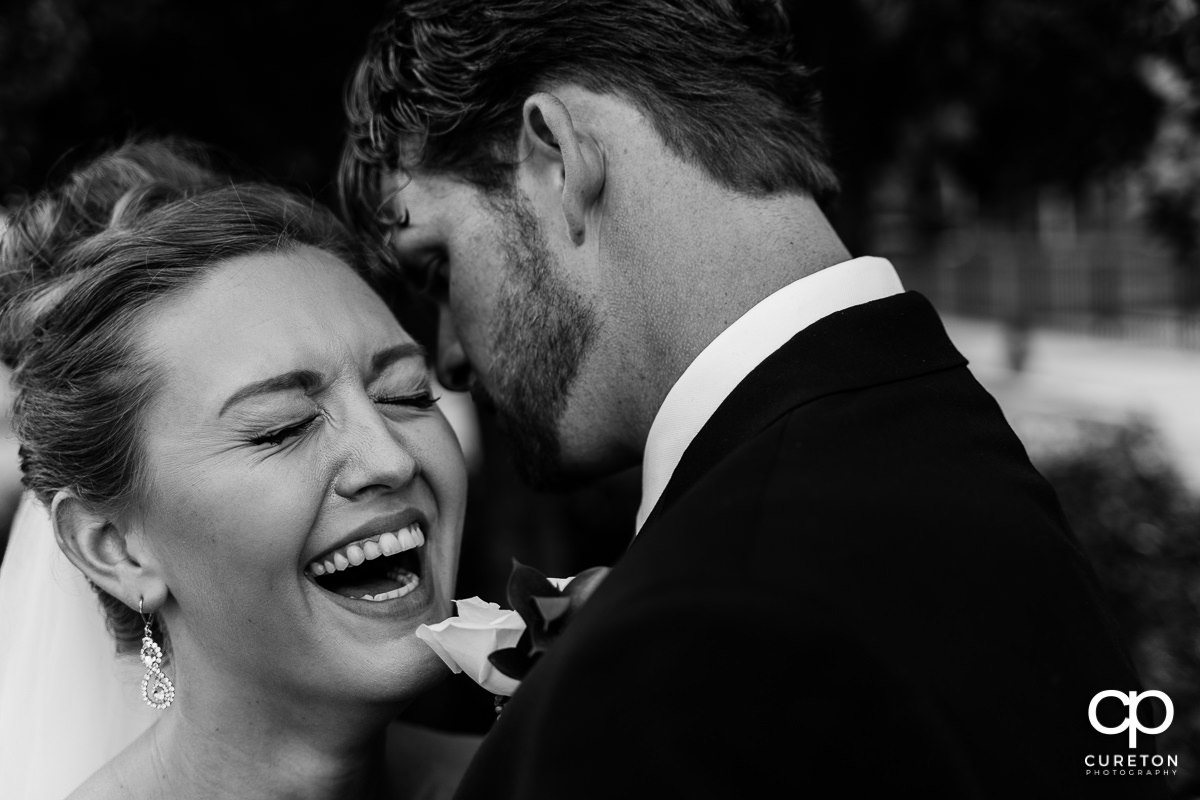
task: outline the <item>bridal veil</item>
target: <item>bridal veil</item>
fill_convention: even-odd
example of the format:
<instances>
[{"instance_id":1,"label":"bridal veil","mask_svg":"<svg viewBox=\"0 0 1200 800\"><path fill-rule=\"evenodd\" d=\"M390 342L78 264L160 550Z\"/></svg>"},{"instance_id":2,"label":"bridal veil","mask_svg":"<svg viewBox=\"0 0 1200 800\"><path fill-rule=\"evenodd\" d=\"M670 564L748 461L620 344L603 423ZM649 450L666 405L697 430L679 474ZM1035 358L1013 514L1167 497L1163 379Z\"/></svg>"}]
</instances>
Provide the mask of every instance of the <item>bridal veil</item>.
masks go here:
<instances>
[{"instance_id":1,"label":"bridal veil","mask_svg":"<svg viewBox=\"0 0 1200 800\"><path fill-rule=\"evenodd\" d=\"M96 597L80 572L63 556L55 542L45 507L27 493L20 502L0 573L0 795L27 800L61 800L144 731L154 719L154 711L142 703L139 687L141 665L136 657L118 657Z\"/></svg>"}]
</instances>

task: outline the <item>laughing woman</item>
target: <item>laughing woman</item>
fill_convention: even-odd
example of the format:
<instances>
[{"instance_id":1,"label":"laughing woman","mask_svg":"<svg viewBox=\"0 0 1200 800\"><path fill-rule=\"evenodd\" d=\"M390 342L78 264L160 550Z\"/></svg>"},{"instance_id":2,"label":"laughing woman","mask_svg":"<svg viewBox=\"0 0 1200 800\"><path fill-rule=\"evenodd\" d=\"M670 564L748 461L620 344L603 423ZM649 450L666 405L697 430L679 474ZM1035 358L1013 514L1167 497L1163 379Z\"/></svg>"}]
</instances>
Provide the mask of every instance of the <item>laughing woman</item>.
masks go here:
<instances>
[{"instance_id":1,"label":"laughing woman","mask_svg":"<svg viewBox=\"0 0 1200 800\"><path fill-rule=\"evenodd\" d=\"M77 790L75 797L375 798L408 796L430 765L406 760L404 735L387 735L389 724L406 703L447 674L441 660L413 634L418 625L449 616L465 501L466 475L458 442L436 405L422 352L371 285L371 259L327 210L273 186L231 183L207 170L191 148L162 141L127 145L77 171L63 187L30 203L11 217L0 251L0 288L4 301L0 355L14 373L14 416L26 486L47 506L58 545L96 589L119 647L143 655L145 700L162 711L154 726Z\"/></svg>"}]
</instances>

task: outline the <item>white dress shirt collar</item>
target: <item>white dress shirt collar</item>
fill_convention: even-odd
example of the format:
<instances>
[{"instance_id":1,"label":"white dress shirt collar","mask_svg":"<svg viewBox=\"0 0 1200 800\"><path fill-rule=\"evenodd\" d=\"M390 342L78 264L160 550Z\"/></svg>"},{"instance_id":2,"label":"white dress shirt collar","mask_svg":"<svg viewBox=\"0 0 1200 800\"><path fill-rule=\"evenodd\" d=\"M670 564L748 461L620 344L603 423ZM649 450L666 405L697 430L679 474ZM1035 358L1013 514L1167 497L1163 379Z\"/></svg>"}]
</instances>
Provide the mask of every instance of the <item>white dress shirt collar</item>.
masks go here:
<instances>
[{"instance_id":1,"label":"white dress shirt collar","mask_svg":"<svg viewBox=\"0 0 1200 800\"><path fill-rule=\"evenodd\" d=\"M815 322L841 310L903 292L896 270L886 259L862 256L827 268L792 282L758 303L721 333L694 360L671 388L653 421L644 450L641 502L636 516L636 531L640 530L665 489L686 448L719 406L758 365L802 330Z\"/></svg>"}]
</instances>

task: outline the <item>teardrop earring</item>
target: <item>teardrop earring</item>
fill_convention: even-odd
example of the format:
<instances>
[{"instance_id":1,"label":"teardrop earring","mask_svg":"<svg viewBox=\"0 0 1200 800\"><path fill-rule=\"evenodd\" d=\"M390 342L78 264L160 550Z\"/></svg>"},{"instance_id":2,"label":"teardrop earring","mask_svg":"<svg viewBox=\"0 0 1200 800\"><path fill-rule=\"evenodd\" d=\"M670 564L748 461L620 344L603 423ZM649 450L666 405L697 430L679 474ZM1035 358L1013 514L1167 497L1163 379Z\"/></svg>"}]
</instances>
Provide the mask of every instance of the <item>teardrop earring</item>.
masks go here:
<instances>
[{"instance_id":1,"label":"teardrop earring","mask_svg":"<svg viewBox=\"0 0 1200 800\"><path fill-rule=\"evenodd\" d=\"M141 659L147 670L141 685L143 697L148 705L157 709L166 709L174 700L175 690L171 681L161 670L163 655L162 648L153 640L152 627L153 615L144 613L143 608L143 600L139 597L139 610L144 622L144 633L140 655Z\"/></svg>"}]
</instances>

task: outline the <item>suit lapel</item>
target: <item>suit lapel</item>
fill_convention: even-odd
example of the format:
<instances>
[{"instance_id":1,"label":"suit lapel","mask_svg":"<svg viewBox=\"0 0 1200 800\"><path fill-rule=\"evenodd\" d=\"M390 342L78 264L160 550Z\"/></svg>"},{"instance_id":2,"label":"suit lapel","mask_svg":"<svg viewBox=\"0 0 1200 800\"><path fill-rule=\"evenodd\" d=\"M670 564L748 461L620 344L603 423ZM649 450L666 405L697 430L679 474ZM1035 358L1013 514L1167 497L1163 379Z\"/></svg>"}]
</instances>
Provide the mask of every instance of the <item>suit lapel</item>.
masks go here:
<instances>
[{"instance_id":1,"label":"suit lapel","mask_svg":"<svg viewBox=\"0 0 1200 800\"><path fill-rule=\"evenodd\" d=\"M965 365L967 361L952 345L933 306L921 294L909 292L836 312L801 331L754 370L718 408L685 451L668 484L648 518L639 539L680 496L735 447L760 432L793 409L831 394L877 385Z\"/></svg>"}]
</instances>

